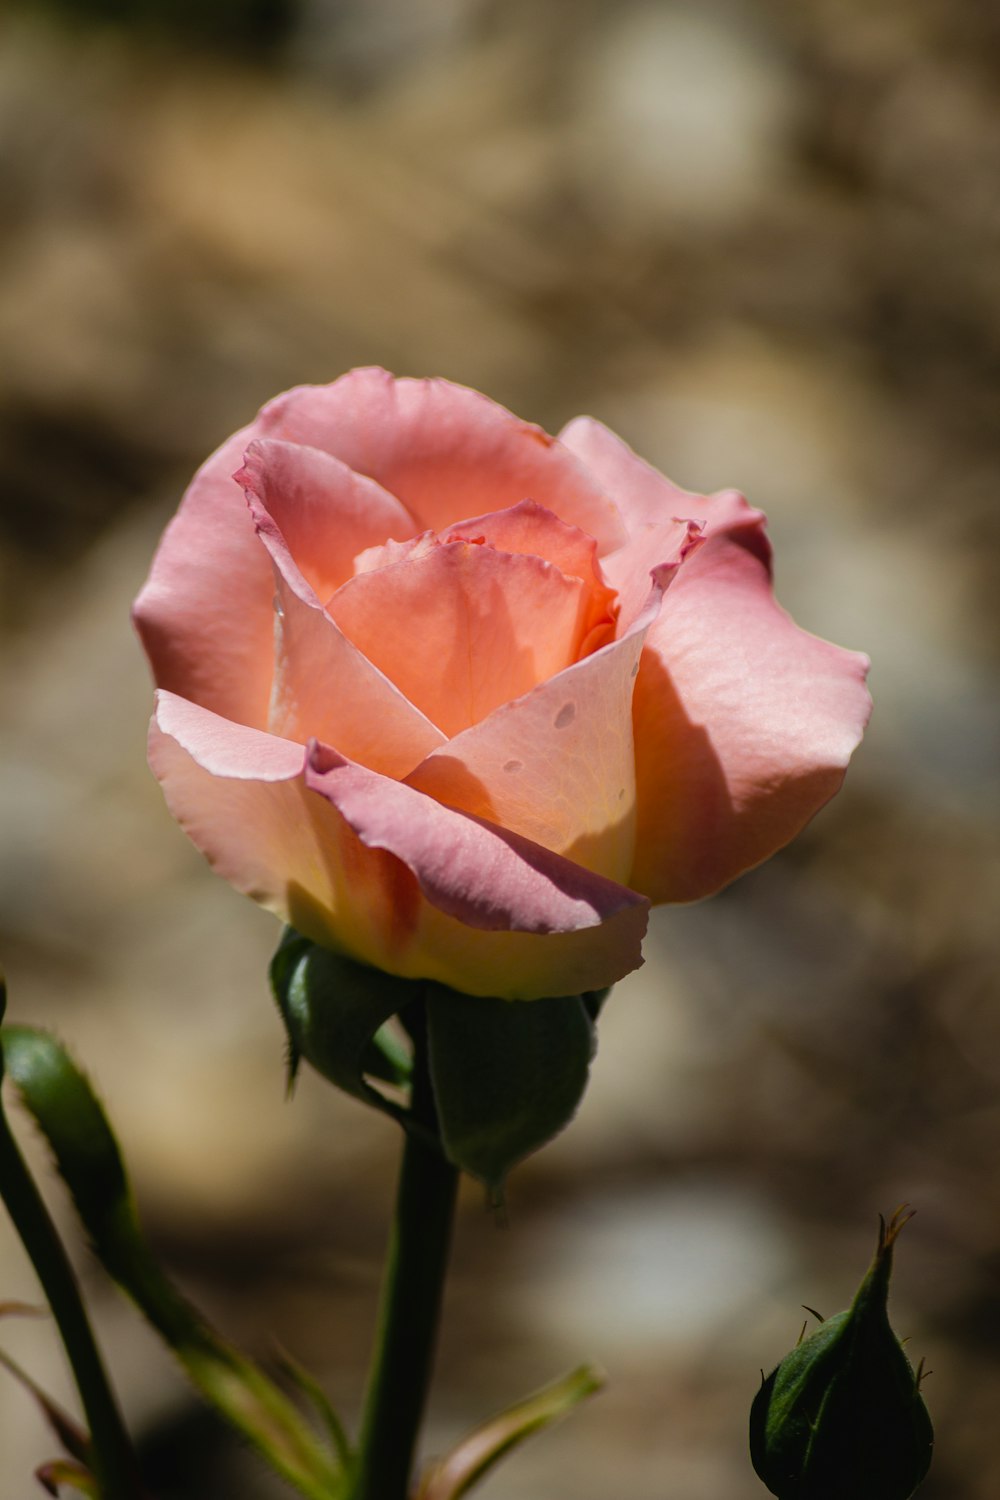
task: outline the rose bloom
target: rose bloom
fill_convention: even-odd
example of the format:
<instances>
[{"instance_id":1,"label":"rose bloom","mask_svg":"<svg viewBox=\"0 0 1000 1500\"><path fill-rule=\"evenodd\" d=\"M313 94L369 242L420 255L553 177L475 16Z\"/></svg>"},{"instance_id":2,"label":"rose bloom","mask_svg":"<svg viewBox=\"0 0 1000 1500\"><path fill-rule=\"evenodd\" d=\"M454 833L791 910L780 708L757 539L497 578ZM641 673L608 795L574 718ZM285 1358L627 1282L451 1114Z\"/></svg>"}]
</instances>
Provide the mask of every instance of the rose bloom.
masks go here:
<instances>
[{"instance_id":1,"label":"rose bloom","mask_svg":"<svg viewBox=\"0 0 1000 1500\"><path fill-rule=\"evenodd\" d=\"M764 519L735 491L691 495L652 470L600 423L581 416L553 438L472 390L440 380L401 379L365 368L324 387L299 387L275 399L200 468L164 536L134 614L158 687L149 758L173 814L220 875L317 942L399 976L436 980L468 993L527 999L604 988L640 964L649 904L704 898L785 844L836 791L869 714L865 659L802 632L773 600Z\"/></svg>"}]
</instances>

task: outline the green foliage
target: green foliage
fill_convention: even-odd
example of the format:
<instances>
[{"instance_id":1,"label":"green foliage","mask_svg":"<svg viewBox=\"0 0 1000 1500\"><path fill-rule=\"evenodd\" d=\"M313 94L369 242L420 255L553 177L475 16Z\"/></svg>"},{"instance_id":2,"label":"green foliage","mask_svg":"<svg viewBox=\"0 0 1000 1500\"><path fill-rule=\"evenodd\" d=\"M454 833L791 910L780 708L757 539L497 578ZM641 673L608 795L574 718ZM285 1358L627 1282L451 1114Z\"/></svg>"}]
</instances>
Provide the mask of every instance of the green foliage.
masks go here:
<instances>
[{"instance_id":1,"label":"green foliage","mask_svg":"<svg viewBox=\"0 0 1000 1500\"><path fill-rule=\"evenodd\" d=\"M512 1449L534 1433L558 1420L600 1389L604 1382L603 1374L593 1366L585 1365L523 1400L471 1432L444 1458L433 1464L424 1475L416 1500L460 1500Z\"/></svg>"},{"instance_id":2,"label":"green foliage","mask_svg":"<svg viewBox=\"0 0 1000 1500\"><path fill-rule=\"evenodd\" d=\"M345 1468L339 1456L322 1444L281 1390L252 1362L223 1340L168 1280L144 1241L121 1154L102 1108L92 1088L59 1043L48 1034L23 1027L5 1027L1 1038L7 1073L46 1138L99 1259L174 1352L191 1380L204 1396L298 1492L312 1500L337 1500L346 1490Z\"/></svg>"},{"instance_id":3,"label":"green foliage","mask_svg":"<svg viewBox=\"0 0 1000 1500\"><path fill-rule=\"evenodd\" d=\"M47 1033L20 1026L8 1026L2 1031L3 1053L9 1075L56 1152L59 1168L95 1241L106 1237L107 1228L129 1199L128 1183L118 1147L97 1096L61 1046Z\"/></svg>"},{"instance_id":4,"label":"green foliage","mask_svg":"<svg viewBox=\"0 0 1000 1500\"><path fill-rule=\"evenodd\" d=\"M522 1002L462 995L441 985L398 979L313 944L289 928L271 964L271 981L288 1034L292 1076L302 1058L345 1092L393 1116L407 1128L426 1136L427 1125L415 1120L405 1104L410 1062L390 1026L396 1016L403 1024L424 1006L437 1131L434 1139L448 1160L499 1192L511 1167L562 1130L574 1116L586 1087L595 1044L595 1017L604 995L570 996ZM396 1090L387 1094L374 1086L379 1079Z\"/></svg>"},{"instance_id":5,"label":"green foliage","mask_svg":"<svg viewBox=\"0 0 1000 1500\"><path fill-rule=\"evenodd\" d=\"M765 1380L753 1404L750 1421L751 1458L758 1476L780 1500L908 1500L930 1467L933 1442L933 1427L919 1391L919 1381L890 1325L887 1310L893 1244L908 1216L898 1212L887 1227L882 1220L875 1258L850 1308L826 1320L814 1334L802 1340Z\"/></svg>"}]
</instances>

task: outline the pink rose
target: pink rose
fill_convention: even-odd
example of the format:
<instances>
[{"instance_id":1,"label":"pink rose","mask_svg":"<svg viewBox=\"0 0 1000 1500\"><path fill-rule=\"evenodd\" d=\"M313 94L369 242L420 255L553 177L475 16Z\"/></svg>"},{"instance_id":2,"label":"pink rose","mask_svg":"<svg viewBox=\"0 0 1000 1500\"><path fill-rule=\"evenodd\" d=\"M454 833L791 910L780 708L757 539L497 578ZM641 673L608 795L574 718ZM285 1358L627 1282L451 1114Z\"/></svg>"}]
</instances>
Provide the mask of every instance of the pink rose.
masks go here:
<instances>
[{"instance_id":1,"label":"pink rose","mask_svg":"<svg viewBox=\"0 0 1000 1500\"><path fill-rule=\"evenodd\" d=\"M366 370L279 396L200 468L162 541L134 615L159 688L149 756L173 814L220 874L313 939L399 976L433 978L467 993L529 998L603 988L639 965L649 904L703 898L783 846L836 791L869 714L864 659L802 632L773 601L763 517L731 490L706 498L674 487L595 420L578 417L555 439L466 387Z\"/></svg>"}]
</instances>

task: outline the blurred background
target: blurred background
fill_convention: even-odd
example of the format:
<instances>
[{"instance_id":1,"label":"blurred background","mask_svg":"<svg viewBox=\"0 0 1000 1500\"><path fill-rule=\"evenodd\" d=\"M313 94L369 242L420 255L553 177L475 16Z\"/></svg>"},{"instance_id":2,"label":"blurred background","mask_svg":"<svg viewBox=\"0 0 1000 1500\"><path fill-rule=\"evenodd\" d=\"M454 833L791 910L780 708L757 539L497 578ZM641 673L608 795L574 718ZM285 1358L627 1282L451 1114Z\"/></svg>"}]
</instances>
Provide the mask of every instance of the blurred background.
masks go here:
<instances>
[{"instance_id":1,"label":"blurred background","mask_svg":"<svg viewBox=\"0 0 1000 1500\"><path fill-rule=\"evenodd\" d=\"M285 1103L281 1031L264 979L278 925L212 877L169 819L143 759L150 690L126 611L194 465L274 392L364 363L469 382L551 430L582 410L602 418L685 487L738 486L770 514L780 598L805 627L872 654L876 717L842 794L793 847L707 905L656 912L645 966L608 1003L591 1091L573 1129L513 1176L506 1224L498 1227L475 1188L464 1193L427 1450L588 1356L606 1365L609 1390L556 1431L532 1440L479 1491L485 1500L752 1500L763 1493L745 1458L745 1416L760 1377L796 1341L804 1301L828 1314L847 1303L872 1251L877 1215L908 1199L920 1211L898 1255L893 1321L935 1372L925 1388L940 1438L925 1500L993 1500L1000 1491L1000 1178L998 659L1000 604L1000 11L988 0L664 0L6 0L0 19L0 724L0 949L16 1018L55 1027L91 1071L125 1140L149 1232L179 1280L231 1335L265 1358L277 1340L317 1373L349 1418L357 1411L395 1170L396 1130L309 1076ZM81 1249L78 1258L158 1500L277 1497L278 1485L193 1403L169 1360ZM23 1392L0 1377L0 1491L24 1497L53 1445ZM8 1322L0 1341L71 1406L75 1400L52 1329ZM38 1295L7 1221L0 1223L0 1299Z\"/></svg>"}]
</instances>

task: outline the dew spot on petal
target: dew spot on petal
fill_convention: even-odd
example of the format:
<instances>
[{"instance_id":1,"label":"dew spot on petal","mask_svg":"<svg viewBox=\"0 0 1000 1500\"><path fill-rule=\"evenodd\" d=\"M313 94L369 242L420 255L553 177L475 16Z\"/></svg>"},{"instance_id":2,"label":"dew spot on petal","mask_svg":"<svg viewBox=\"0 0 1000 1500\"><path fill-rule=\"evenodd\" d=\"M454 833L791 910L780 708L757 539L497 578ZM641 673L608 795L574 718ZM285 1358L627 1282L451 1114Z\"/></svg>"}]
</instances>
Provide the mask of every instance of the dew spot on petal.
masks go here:
<instances>
[{"instance_id":1,"label":"dew spot on petal","mask_svg":"<svg viewBox=\"0 0 1000 1500\"><path fill-rule=\"evenodd\" d=\"M554 725L556 729L561 729L566 727L572 722L575 717L576 709L575 704L568 702L561 707L554 720Z\"/></svg>"},{"instance_id":2,"label":"dew spot on petal","mask_svg":"<svg viewBox=\"0 0 1000 1500\"><path fill-rule=\"evenodd\" d=\"M523 762L517 759L510 759L503 764L503 772L512 773L519 771L523 768Z\"/></svg>"}]
</instances>

